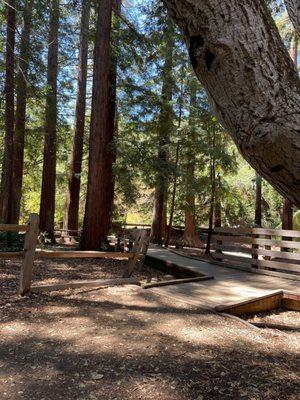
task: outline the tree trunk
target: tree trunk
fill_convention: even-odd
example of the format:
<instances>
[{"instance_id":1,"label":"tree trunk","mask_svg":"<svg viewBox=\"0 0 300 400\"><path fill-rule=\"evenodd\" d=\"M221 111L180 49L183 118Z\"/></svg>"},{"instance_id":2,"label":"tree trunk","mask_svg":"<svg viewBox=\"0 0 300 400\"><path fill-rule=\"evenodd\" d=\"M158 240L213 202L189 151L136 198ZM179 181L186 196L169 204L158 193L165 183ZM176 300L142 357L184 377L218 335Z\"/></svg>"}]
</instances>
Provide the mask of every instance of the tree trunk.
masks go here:
<instances>
[{"instance_id":1,"label":"tree trunk","mask_svg":"<svg viewBox=\"0 0 300 400\"><path fill-rule=\"evenodd\" d=\"M122 0L114 0L113 7L114 15L113 24L112 26L116 33L116 37L114 42L114 46L111 46L110 62L109 85L109 123L108 128L110 137L112 137L115 141L117 137L118 124L117 101L117 77L118 59L119 47L121 42L119 36ZM112 218L114 206L115 180L114 175L111 184L110 193L111 197L110 202L112 206L111 217ZM112 162L115 163L116 161L116 151L113 151L112 158Z\"/></svg>"},{"instance_id":2,"label":"tree trunk","mask_svg":"<svg viewBox=\"0 0 300 400\"><path fill-rule=\"evenodd\" d=\"M6 98L5 115L5 131L4 150L2 174L1 191L2 213L2 219L3 223L13 223L13 151L14 129L14 72L15 56L14 58L15 44L16 21L15 0L9 0L7 3L7 26L6 49L6 71L5 94Z\"/></svg>"},{"instance_id":3,"label":"tree trunk","mask_svg":"<svg viewBox=\"0 0 300 400\"><path fill-rule=\"evenodd\" d=\"M171 101L172 101L173 83L173 77L172 73L173 65L174 33L174 27L169 19L166 33L165 50L165 56L164 65L162 73L162 83L161 106L158 124L158 160L159 164L155 189L153 215L151 230L151 241L158 244L162 244L164 232L166 227L166 204L168 181L166 174L167 161L168 155L168 148L172 126L173 112Z\"/></svg>"},{"instance_id":4,"label":"tree trunk","mask_svg":"<svg viewBox=\"0 0 300 400\"><path fill-rule=\"evenodd\" d=\"M192 64L198 77L207 90L214 110L219 120L229 132L243 155L258 173L268 181L281 193L300 207L300 148L299 144L300 108L300 81L293 64L285 48L269 11L264 1L258 0L222 0L164 0L171 14L185 35Z\"/></svg>"},{"instance_id":5,"label":"tree trunk","mask_svg":"<svg viewBox=\"0 0 300 400\"><path fill-rule=\"evenodd\" d=\"M58 37L59 15L59 0L51 0L50 5L50 23L48 39L47 83L45 119L45 130L44 153L40 209L40 228L42 232L46 232L52 243L55 243L54 230L55 196L56 172L56 150L57 118L57 85L58 63Z\"/></svg>"},{"instance_id":6,"label":"tree trunk","mask_svg":"<svg viewBox=\"0 0 300 400\"><path fill-rule=\"evenodd\" d=\"M176 147L175 166L174 178L172 196L171 200L170 211L169 223L166 229L167 229L166 236L165 247L168 247L170 241L172 229L174 215L175 207L176 190L177 186L177 171L179 160L180 141L179 143L179 140Z\"/></svg>"},{"instance_id":7,"label":"tree trunk","mask_svg":"<svg viewBox=\"0 0 300 400\"><path fill-rule=\"evenodd\" d=\"M216 182L215 161L215 157L214 153L215 149L215 132L213 132L212 137L212 139L210 133L209 135L209 141L208 139L210 150L210 170L211 192L210 204L209 217L209 223L207 241L205 250L205 254L210 254L211 246L211 242L213 226L213 222L215 203L215 196Z\"/></svg>"},{"instance_id":8,"label":"tree trunk","mask_svg":"<svg viewBox=\"0 0 300 400\"><path fill-rule=\"evenodd\" d=\"M297 33L300 35L300 1L298 0L284 0L285 3L289 17Z\"/></svg>"},{"instance_id":9,"label":"tree trunk","mask_svg":"<svg viewBox=\"0 0 300 400\"><path fill-rule=\"evenodd\" d=\"M222 218L221 199L220 193L221 183L221 178L219 174L218 175L216 181L215 207L214 218L214 228L221 227L222 222Z\"/></svg>"},{"instance_id":10,"label":"tree trunk","mask_svg":"<svg viewBox=\"0 0 300 400\"><path fill-rule=\"evenodd\" d=\"M113 174L112 170L113 158L113 153L111 147L113 139L112 132L110 128L110 86L109 82L110 70L110 43L112 8L112 0L100 0L98 4L98 15L94 54L93 90L90 132L89 151L89 161L87 195L83 230L81 241L81 248L85 250L96 250L101 248L101 243L105 243L111 222L112 204L111 192L113 185Z\"/></svg>"},{"instance_id":11,"label":"tree trunk","mask_svg":"<svg viewBox=\"0 0 300 400\"><path fill-rule=\"evenodd\" d=\"M195 117L197 102L197 91L196 82L192 80L190 83L190 99L189 122L190 127L189 132L189 137L190 145L187 152L187 156L185 187L185 225L183 243L184 246L193 247L201 247L201 242L197 232L196 222L195 215L195 196L194 192L195 188L195 153L193 148L196 137L196 126Z\"/></svg>"},{"instance_id":12,"label":"tree trunk","mask_svg":"<svg viewBox=\"0 0 300 400\"><path fill-rule=\"evenodd\" d=\"M13 223L18 223L20 215L20 207L22 192L24 157L25 133L26 114L27 92L27 84L30 55L30 36L31 24L32 4L32 0L26 0L24 5L23 18L23 27L20 40L20 47L16 94L16 118L14 140L14 170L13 174L14 180L14 201L13 218L12 216Z\"/></svg>"},{"instance_id":13,"label":"tree trunk","mask_svg":"<svg viewBox=\"0 0 300 400\"><path fill-rule=\"evenodd\" d=\"M255 210L255 224L257 227L261 227L262 225L262 178L257 173L256 176L256 191Z\"/></svg>"},{"instance_id":14,"label":"tree trunk","mask_svg":"<svg viewBox=\"0 0 300 400\"><path fill-rule=\"evenodd\" d=\"M293 229L293 203L287 198L285 198L283 202L282 219L282 229L291 230ZM290 48L290 54L291 58L293 61L296 68L297 68L298 64L298 36L297 32L293 29ZM299 12L299 16L300 18L300 14Z\"/></svg>"},{"instance_id":15,"label":"tree trunk","mask_svg":"<svg viewBox=\"0 0 300 400\"><path fill-rule=\"evenodd\" d=\"M83 146L85 123L86 101L87 74L88 54L88 41L90 13L90 0L82 0L82 6L80 40L80 43L78 73L78 80L77 95L75 115L72 156L68 181L68 188L64 220L63 229L77 231L78 229L78 218L79 204L80 186L82 166Z\"/></svg>"}]
</instances>

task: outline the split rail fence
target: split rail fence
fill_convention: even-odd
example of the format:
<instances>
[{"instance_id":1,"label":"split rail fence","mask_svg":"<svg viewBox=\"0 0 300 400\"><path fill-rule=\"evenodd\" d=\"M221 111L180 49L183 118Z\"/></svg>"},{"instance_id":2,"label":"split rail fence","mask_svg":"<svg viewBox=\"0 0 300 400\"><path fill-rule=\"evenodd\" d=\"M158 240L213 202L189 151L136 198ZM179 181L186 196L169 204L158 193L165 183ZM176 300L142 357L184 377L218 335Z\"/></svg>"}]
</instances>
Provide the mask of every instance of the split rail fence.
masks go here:
<instances>
[{"instance_id":1,"label":"split rail fence","mask_svg":"<svg viewBox=\"0 0 300 400\"><path fill-rule=\"evenodd\" d=\"M256 228L215 228L213 231L213 245L212 247L215 251L211 254L215 261L231 266L235 266L252 272L278 276L285 278L290 278L300 280L300 231Z\"/></svg>"},{"instance_id":2,"label":"split rail fence","mask_svg":"<svg viewBox=\"0 0 300 400\"><path fill-rule=\"evenodd\" d=\"M4 259L21 258L22 260L19 291L22 296L30 291L53 290L86 286L89 287L103 287L133 283L137 283L137 279L131 277L135 267L138 262L142 263L146 254L149 242L146 230L139 230L135 239L134 245L131 252L115 252L93 251L75 251L37 250L39 231L39 216L36 214L30 214L28 225L4 224L0 224L0 231L24 233L25 234L23 251L13 252L0 252L0 258ZM78 258L98 258L121 259L127 259L128 263L124 270L123 277L107 280L80 281L61 283L50 285L41 285L31 286L34 260L37 258L50 258L55 259Z\"/></svg>"}]
</instances>

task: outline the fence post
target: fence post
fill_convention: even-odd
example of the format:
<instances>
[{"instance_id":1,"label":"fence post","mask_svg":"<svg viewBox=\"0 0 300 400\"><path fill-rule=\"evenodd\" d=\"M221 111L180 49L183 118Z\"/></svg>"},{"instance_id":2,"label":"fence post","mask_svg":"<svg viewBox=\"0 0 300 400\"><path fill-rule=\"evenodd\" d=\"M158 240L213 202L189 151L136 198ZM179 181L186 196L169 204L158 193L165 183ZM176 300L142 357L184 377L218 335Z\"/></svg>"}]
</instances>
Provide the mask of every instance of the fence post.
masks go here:
<instances>
[{"instance_id":1,"label":"fence post","mask_svg":"<svg viewBox=\"0 0 300 400\"><path fill-rule=\"evenodd\" d=\"M258 267L258 262L257 264L258 256L257 254L255 254L254 249L258 249L259 247L259 245L253 244L253 239L257 238L260 236L256 234L253 234L253 227L251 231L252 245L252 255L251 253L252 258L252 262L251 267L257 269Z\"/></svg>"},{"instance_id":2,"label":"fence post","mask_svg":"<svg viewBox=\"0 0 300 400\"><path fill-rule=\"evenodd\" d=\"M34 261L36 248L39 232L39 214L30 214L29 221L28 226L29 224L29 229L25 236L24 252L25 252L22 264L20 278L20 286L19 291L22 296L26 294L26 293L30 291L32 274L32 270Z\"/></svg>"}]
</instances>

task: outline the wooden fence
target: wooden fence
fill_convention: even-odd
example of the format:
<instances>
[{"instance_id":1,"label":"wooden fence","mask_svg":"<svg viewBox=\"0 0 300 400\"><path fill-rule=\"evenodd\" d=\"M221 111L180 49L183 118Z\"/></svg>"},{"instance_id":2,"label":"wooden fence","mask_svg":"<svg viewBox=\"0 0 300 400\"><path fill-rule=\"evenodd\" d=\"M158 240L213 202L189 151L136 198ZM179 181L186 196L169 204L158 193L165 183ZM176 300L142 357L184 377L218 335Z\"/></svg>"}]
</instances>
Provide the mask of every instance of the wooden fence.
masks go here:
<instances>
[{"instance_id":1,"label":"wooden fence","mask_svg":"<svg viewBox=\"0 0 300 400\"><path fill-rule=\"evenodd\" d=\"M215 228L213 231L213 250L212 257L218 262L248 270L258 273L296 279L300 280L300 231L291 230L281 230L257 228Z\"/></svg>"}]
</instances>

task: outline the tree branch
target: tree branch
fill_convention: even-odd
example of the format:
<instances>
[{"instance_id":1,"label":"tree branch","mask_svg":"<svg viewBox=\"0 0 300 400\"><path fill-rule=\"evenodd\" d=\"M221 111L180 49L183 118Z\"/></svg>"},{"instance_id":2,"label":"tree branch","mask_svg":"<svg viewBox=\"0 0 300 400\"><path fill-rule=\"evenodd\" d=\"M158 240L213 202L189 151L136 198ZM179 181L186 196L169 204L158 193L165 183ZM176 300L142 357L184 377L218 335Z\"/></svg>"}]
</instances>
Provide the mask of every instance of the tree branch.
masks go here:
<instances>
[{"instance_id":1,"label":"tree branch","mask_svg":"<svg viewBox=\"0 0 300 400\"><path fill-rule=\"evenodd\" d=\"M295 30L297 31L298 35L300 35L300 0L284 0L287 11L290 19L293 25Z\"/></svg>"}]
</instances>

